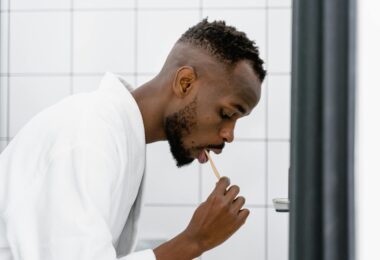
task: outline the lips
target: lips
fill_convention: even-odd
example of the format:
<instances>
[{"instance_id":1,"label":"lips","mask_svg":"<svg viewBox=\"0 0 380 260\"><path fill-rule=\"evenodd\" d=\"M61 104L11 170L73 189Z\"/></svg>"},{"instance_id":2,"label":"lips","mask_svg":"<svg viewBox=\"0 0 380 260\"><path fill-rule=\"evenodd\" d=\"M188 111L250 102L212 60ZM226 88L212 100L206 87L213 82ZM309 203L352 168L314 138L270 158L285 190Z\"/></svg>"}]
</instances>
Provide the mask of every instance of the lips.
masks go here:
<instances>
[{"instance_id":1,"label":"lips","mask_svg":"<svg viewBox=\"0 0 380 260\"><path fill-rule=\"evenodd\" d=\"M207 156L204 149L202 149L197 158L199 162L200 163L202 164L207 162L208 160Z\"/></svg>"},{"instance_id":2,"label":"lips","mask_svg":"<svg viewBox=\"0 0 380 260\"><path fill-rule=\"evenodd\" d=\"M222 149L218 149L212 148L214 149L210 149L208 150L215 152L213 153L218 154L222 153Z\"/></svg>"},{"instance_id":3,"label":"lips","mask_svg":"<svg viewBox=\"0 0 380 260\"><path fill-rule=\"evenodd\" d=\"M210 148L206 148L206 149L202 149L198 155L197 159L198 159L199 162L202 163L202 164L207 162L208 160L208 158L205 152L205 150L209 151L208 152L212 151L216 154L221 154L223 149Z\"/></svg>"}]
</instances>

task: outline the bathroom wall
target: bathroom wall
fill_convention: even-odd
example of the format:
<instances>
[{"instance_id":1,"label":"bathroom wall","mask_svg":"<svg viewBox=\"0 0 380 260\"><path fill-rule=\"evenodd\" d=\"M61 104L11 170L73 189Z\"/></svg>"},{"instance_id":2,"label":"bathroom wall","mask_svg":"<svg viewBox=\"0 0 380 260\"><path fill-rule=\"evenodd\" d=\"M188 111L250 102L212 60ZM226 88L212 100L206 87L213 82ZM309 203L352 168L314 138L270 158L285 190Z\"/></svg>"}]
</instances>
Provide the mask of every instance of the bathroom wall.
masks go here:
<instances>
[{"instance_id":1,"label":"bathroom wall","mask_svg":"<svg viewBox=\"0 0 380 260\"><path fill-rule=\"evenodd\" d=\"M26 122L38 112L69 95L96 89L104 71L110 71L123 75L133 86L138 86L153 77L158 71L170 49L181 33L204 17L211 19L222 19L247 33L250 38L256 40L269 73L263 87L263 94L260 102L249 117L238 122L235 133L235 142L226 146L224 153L213 158L222 175L229 176L232 182L241 186L241 194L245 196L247 207L252 211L245 225L223 245L204 254L202 260L226 259L287 260L288 222L288 213L275 213L272 204L272 197L287 197L287 176L289 164L291 16L291 0L285 0L164 0L160 1L146 0L1 0L1 43L0 142L2 150ZM209 165L201 166L197 163L177 170L165 142L148 145L146 206L141 219L141 240L169 239L184 229L197 205L211 192L216 181Z\"/></svg>"},{"instance_id":2,"label":"bathroom wall","mask_svg":"<svg viewBox=\"0 0 380 260\"><path fill-rule=\"evenodd\" d=\"M380 259L379 242L378 235L380 231L380 211L377 205L380 197L380 188L379 190L380 178L379 150L380 144L380 124L379 115L380 107L379 98L380 94L378 70L378 66L380 55L380 39L379 35L380 27L380 1L362 0L357 2L356 6L357 28L356 39L357 43L356 72L356 103L355 168L355 207L356 259Z\"/></svg>"}]
</instances>

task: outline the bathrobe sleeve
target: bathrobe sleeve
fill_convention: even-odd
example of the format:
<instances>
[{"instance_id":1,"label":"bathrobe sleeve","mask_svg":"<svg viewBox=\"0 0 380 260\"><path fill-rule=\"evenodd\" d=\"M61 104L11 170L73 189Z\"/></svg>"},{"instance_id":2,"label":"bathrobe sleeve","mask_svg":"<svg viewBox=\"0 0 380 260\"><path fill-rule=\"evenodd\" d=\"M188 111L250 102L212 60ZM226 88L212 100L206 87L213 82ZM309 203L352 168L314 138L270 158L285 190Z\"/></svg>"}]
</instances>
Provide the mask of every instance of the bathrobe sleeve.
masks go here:
<instances>
[{"instance_id":1,"label":"bathrobe sleeve","mask_svg":"<svg viewBox=\"0 0 380 260\"><path fill-rule=\"evenodd\" d=\"M41 260L112 260L117 259L110 229L110 222L113 190L117 188L118 180L120 173L120 163L117 158L111 158L107 153L87 144L80 144L65 151L60 151L53 155L44 172L36 178L6 213L7 235L14 259ZM128 260L155 260L153 250L145 250L131 254L119 259Z\"/></svg>"}]
</instances>

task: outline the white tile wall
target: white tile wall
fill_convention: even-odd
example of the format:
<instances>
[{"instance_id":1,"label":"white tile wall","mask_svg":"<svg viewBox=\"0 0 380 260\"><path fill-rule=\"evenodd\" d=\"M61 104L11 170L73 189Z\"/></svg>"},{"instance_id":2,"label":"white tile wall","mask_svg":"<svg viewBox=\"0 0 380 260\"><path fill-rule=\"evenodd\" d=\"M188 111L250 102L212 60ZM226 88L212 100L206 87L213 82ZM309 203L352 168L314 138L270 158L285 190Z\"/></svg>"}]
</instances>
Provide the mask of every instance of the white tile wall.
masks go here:
<instances>
[{"instance_id":1,"label":"white tile wall","mask_svg":"<svg viewBox=\"0 0 380 260\"><path fill-rule=\"evenodd\" d=\"M288 179L288 173L290 157L290 145L288 141L277 142L272 140L268 145L268 191L267 204L272 205L272 198L288 198L288 185L287 187Z\"/></svg>"},{"instance_id":2,"label":"white tile wall","mask_svg":"<svg viewBox=\"0 0 380 260\"><path fill-rule=\"evenodd\" d=\"M218 247L213 250L207 252L202 256L202 260L210 260L233 259L245 260L258 259L265 259L265 223L265 209L255 208L250 210L250 214L245 224L228 240Z\"/></svg>"},{"instance_id":3,"label":"white tile wall","mask_svg":"<svg viewBox=\"0 0 380 260\"><path fill-rule=\"evenodd\" d=\"M289 219L289 213L278 213L273 209L267 209L268 213L268 233L267 231L268 238L268 242L267 249L268 247L267 256L267 260L288 260L288 243L289 229L288 225Z\"/></svg>"},{"instance_id":4,"label":"white tile wall","mask_svg":"<svg viewBox=\"0 0 380 260\"><path fill-rule=\"evenodd\" d=\"M33 77L14 77L10 78L10 105L10 122L9 120L10 128L10 136L13 138L23 125L29 121L32 117L45 108L56 103L70 94L70 79L67 77L42 77L37 76Z\"/></svg>"},{"instance_id":5,"label":"white tile wall","mask_svg":"<svg viewBox=\"0 0 380 260\"><path fill-rule=\"evenodd\" d=\"M7 145L7 141L0 141L0 153L4 150Z\"/></svg>"},{"instance_id":6,"label":"white tile wall","mask_svg":"<svg viewBox=\"0 0 380 260\"><path fill-rule=\"evenodd\" d=\"M96 9L113 8L117 9L118 8L135 8L136 4L135 5L136 0L77 0L73 1L73 7L76 9Z\"/></svg>"},{"instance_id":7,"label":"white tile wall","mask_svg":"<svg viewBox=\"0 0 380 260\"><path fill-rule=\"evenodd\" d=\"M263 82L261 89L261 99L257 105L252 111L250 115L242 118L238 120L235 126L235 139L244 138L261 139L262 140L266 138L267 126L266 122L267 106L267 91L268 93L266 81Z\"/></svg>"},{"instance_id":8,"label":"white tile wall","mask_svg":"<svg viewBox=\"0 0 380 260\"><path fill-rule=\"evenodd\" d=\"M1 26L0 31L0 73L4 73L8 72L8 35L9 31L8 28L9 22L8 24L9 17L9 13L5 12L1 12L0 15L1 22L0 23Z\"/></svg>"},{"instance_id":9,"label":"white tile wall","mask_svg":"<svg viewBox=\"0 0 380 260\"><path fill-rule=\"evenodd\" d=\"M7 129L8 127L8 78L6 77L0 77L0 138L4 138L8 137Z\"/></svg>"},{"instance_id":10,"label":"white tile wall","mask_svg":"<svg viewBox=\"0 0 380 260\"><path fill-rule=\"evenodd\" d=\"M290 113L291 109L290 104L291 99L290 95L291 91L290 86L290 75L270 75L268 78L268 137L276 139L290 139Z\"/></svg>"},{"instance_id":11,"label":"white tile wall","mask_svg":"<svg viewBox=\"0 0 380 260\"><path fill-rule=\"evenodd\" d=\"M195 207L182 207L146 206L142 212L139 228L139 236L142 239L160 239L167 240L172 238L177 235L185 229L190 221L194 211L195 211Z\"/></svg>"},{"instance_id":12,"label":"white tile wall","mask_svg":"<svg viewBox=\"0 0 380 260\"><path fill-rule=\"evenodd\" d=\"M236 143L226 145L223 153L217 156L211 152L211 155L215 163L217 168L222 176L228 176L230 179L232 184L236 184L240 186L240 194L246 198L246 204L253 205L265 205L265 174L266 170L265 159L266 150L264 141L251 142L234 142ZM216 179L209 164L202 165L202 198L206 199L215 186Z\"/></svg>"},{"instance_id":13,"label":"white tile wall","mask_svg":"<svg viewBox=\"0 0 380 260\"><path fill-rule=\"evenodd\" d=\"M154 74L150 75L141 75L137 76L136 82L136 86L140 86L151 80L154 76Z\"/></svg>"},{"instance_id":14,"label":"white tile wall","mask_svg":"<svg viewBox=\"0 0 380 260\"><path fill-rule=\"evenodd\" d=\"M0 6L1 10L8 10L9 6L9 4L8 0L4 0L0 1Z\"/></svg>"},{"instance_id":15,"label":"white tile wall","mask_svg":"<svg viewBox=\"0 0 380 260\"><path fill-rule=\"evenodd\" d=\"M200 0L187 0L183 1L173 0L159 0L161 1L153 0L139 0L138 2L137 0L138 8L150 8L148 9L155 8L200 8Z\"/></svg>"},{"instance_id":16,"label":"white tile wall","mask_svg":"<svg viewBox=\"0 0 380 260\"><path fill-rule=\"evenodd\" d=\"M138 72L143 73L157 73L161 68L165 61L168 54L176 41L181 35L185 31L190 27L199 21L199 11L195 10L143 10L138 13Z\"/></svg>"},{"instance_id":17,"label":"white tile wall","mask_svg":"<svg viewBox=\"0 0 380 260\"><path fill-rule=\"evenodd\" d=\"M237 0L233 1L227 0L203 0L203 7L206 8L238 8L257 7L265 7L266 3L266 0Z\"/></svg>"},{"instance_id":18,"label":"white tile wall","mask_svg":"<svg viewBox=\"0 0 380 260\"><path fill-rule=\"evenodd\" d=\"M71 0L32 0L34 1L28 0L11 0L10 3L10 9L13 10L21 10L19 9L25 10L46 9L69 9L70 7Z\"/></svg>"},{"instance_id":19,"label":"white tile wall","mask_svg":"<svg viewBox=\"0 0 380 260\"><path fill-rule=\"evenodd\" d=\"M98 75L96 76L77 76L73 77L73 93L90 92L96 90L98 87L102 77L102 75Z\"/></svg>"},{"instance_id":20,"label":"white tile wall","mask_svg":"<svg viewBox=\"0 0 380 260\"><path fill-rule=\"evenodd\" d=\"M269 9L268 14L268 68L269 72L276 73L290 73L291 63L291 11L290 7L285 9Z\"/></svg>"},{"instance_id":21,"label":"white tile wall","mask_svg":"<svg viewBox=\"0 0 380 260\"><path fill-rule=\"evenodd\" d=\"M146 186L148 191L146 198L146 202L149 204L155 203L168 204L197 204L199 200L199 168L198 164L192 164L178 169L175 164L174 160L171 155L168 143L166 142L159 142L148 145L147 162L147 182Z\"/></svg>"},{"instance_id":22,"label":"white tile wall","mask_svg":"<svg viewBox=\"0 0 380 260\"><path fill-rule=\"evenodd\" d=\"M135 16L135 12L131 11L79 11L74 13L73 58L74 65L73 69L75 73L100 73L105 71L122 72L127 72L131 73L135 71Z\"/></svg>"},{"instance_id":23,"label":"white tile wall","mask_svg":"<svg viewBox=\"0 0 380 260\"><path fill-rule=\"evenodd\" d=\"M69 71L70 67L70 14L66 12L55 12L12 12L10 22L10 63L10 73L61 73Z\"/></svg>"},{"instance_id":24,"label":"white tile wall","mask_svg":"<svg viewBox=\"0 0 380 260\"><path fill-rule=\"evenodd\" d=\"M77 76L73 77L73 93L89 92L92 91L96 90L99 86L99 84L103 76L103 74L98 74L100 75L92 76ZM129 84L133 86L135 81L135 77L130 75L124 75L120 74Z\"/></svg>"},{"instance_id":25,"label":"white tile wall","mask_svg":"<svg viewBox=\"0 0 380 260\"><path fill-rule=\"evenodd\" d=\"M292 0L268 0L268 6L271 7L291 7L292 5Z\"/></svg>"},{"instance_id":26,"label":"white tile wall","mask_svg":"<svg viewBox=\"0 0 380 260\"><path fill-rule=\"evenodd\" d=\"M261 101L250 116L238 122L235 132L236 142L227 145L223 155L212 155L220 172L230 177L232 183L240 185L242 195L246 197L251 214L246 224L229 240L219 247L204 254L200 259L287 260L288 214L275 213L271 201L272 197L287 197L287 176L289 165L290 103L291 0L239 0L235 1L219 0L166 0L162 1L146 0L1 0L1 59L0 150L29 119L44 108L53 104L70 94L95 90L104 72L109 71L121 74L134 86L142 84L154 77L161 67L174 43L186 29L205 17L209 16L209 21L221 19L243 31L258 43L261 54L270 73L265 82ZM185 228L196 207L213 190L216 180L209 165L200 166L196 164L177 170L166 143L157 143L148 146L147 163L147 205L142 214L141 239L166 239L174 236ZM8 52L10 56L10 75L7 74ZM8 17L10 22L10 32L8 32ZM6 10L10 1L11 11Z\"/></svg>"}]
</instances>

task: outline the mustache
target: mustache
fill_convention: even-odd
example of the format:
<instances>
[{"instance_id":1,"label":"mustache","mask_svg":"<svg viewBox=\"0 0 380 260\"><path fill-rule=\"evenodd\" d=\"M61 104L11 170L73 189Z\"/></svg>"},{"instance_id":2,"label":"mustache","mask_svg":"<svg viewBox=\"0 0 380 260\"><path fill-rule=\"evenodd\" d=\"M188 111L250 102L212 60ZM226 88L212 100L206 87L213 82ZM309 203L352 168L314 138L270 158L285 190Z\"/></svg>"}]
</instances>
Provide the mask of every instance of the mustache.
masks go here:
<instances>
[{"instance_id":1,"label":"mustache","mask_svg":"<svg viewBox=\"0 0 380 260\"><path fill-rule=\"evenodd\" d=\"M214 145L212 144L207 146L206 148L207 148L214 149L212 148L217 149L223 149L225 145L225 143L221 143L223 144L218 144Z\"/></svg>"}]
</instances>

